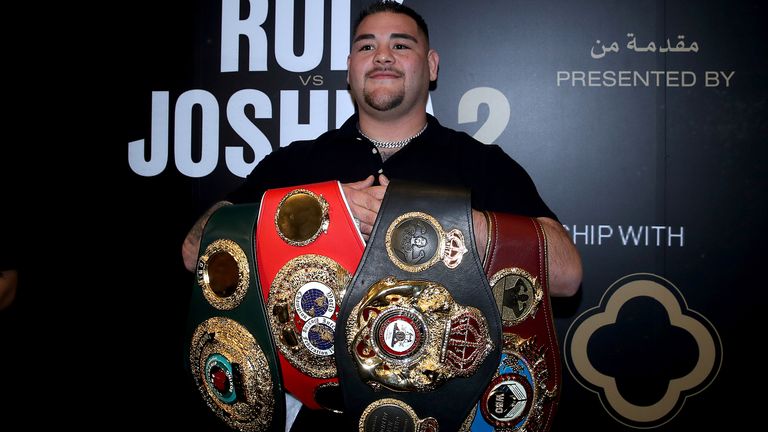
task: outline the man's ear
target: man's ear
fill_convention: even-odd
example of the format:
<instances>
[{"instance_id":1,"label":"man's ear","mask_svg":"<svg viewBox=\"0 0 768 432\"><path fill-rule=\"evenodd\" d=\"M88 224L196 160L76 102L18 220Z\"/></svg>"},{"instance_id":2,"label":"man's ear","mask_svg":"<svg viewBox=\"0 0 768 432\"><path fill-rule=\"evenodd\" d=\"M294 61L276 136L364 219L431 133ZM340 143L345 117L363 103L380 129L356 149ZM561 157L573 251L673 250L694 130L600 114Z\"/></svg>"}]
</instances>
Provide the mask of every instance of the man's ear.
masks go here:
<instances>
[{"instance_id":1,"label":"man's ear","mask_svg":"<svg viewBox=\"0 0 768 432\"><path fill-rule=\"evenodd\" d=\"M347 70L346 79L348 86L349 84L349 77L350 61L350 57L348 54L347 61Z\"/></svg>"},{"instance_id":2,"label":"man's ear","mask_svg":"<svg viewBox=\"0 0 768 432\"><path fill-rule=\"evenodd\" d=\"M430 76L430 81L436 81L438 76L439 60L439 55L434 49L430 49L428 53L428 61Z\"/></svg>"}]
</instances>

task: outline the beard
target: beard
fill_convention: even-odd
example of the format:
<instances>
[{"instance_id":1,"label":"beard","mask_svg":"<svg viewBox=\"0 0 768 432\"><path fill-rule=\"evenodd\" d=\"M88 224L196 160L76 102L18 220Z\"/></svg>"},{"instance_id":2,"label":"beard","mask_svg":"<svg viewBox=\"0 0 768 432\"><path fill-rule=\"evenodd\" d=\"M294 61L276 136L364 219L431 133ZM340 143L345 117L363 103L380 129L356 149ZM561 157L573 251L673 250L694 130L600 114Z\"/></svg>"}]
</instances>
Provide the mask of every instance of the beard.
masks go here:
<instances>
[{"instance_id":1,"label":"beard","mask_svg":"<svg viewBox=\"0 0 768 432\"><path fill-rule=\"evenodd\" d=\"M366 88L363 93L366 104L378 111L387 111L395 108L401 105L404 99L405 93L405 89L401 88L394 91L387 92L382 90L376 91L372 91Z\"/></svg>"}]
</instances>

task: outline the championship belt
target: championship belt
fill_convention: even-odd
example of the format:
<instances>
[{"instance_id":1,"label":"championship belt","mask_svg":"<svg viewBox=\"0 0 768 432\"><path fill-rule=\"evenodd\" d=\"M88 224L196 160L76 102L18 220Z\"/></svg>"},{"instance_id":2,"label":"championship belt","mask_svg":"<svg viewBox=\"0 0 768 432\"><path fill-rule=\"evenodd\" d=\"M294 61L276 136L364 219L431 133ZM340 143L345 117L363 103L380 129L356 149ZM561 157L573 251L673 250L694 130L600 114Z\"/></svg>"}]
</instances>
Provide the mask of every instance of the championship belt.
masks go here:
<instances>
[{"instance_id":1,"label":"championship belt","mask_svg":"<svg viewBox=\"0 0 768 432\"><path fill-rule=\"evenodd\" d=\"M493 378L481 396L471 430L475 432L504 431L544 432L550 429L558 402L561 379L560 358L549 299L546 240L542 226L533 218L487 211L489 226L488 252L485 263L485 268L503 324L503 341L501 361Z\"/></svg>"},{"instance_id":2,"label":"championship belt","mask_svg":"<svg viewBox=\"0 0 768 432\"><path fill-rule=\"evenodd\" d=\"M336 358L346 411L359 431L451 431L468 430L471 412L498 367L501 345L501 324L497 307L475 248L469 193L462 189L449 189L392 181L383 200L368 246L344 300L339 315L340 331L336 332Z\"/></svg>"},{"instance_id":3,"label":"championship belt","mask_svg":"<svg viewBox=\"0 0 768 432\"><path fill-rule=\"evenodd\" d=\"M280 378L279 365L273 348L274 344L268 328L262 295L256 277L253 234L259 205L237 205L223 207L217 210L206 224L197 265L196 281L191 300L186 365L192 374L196 385L209 408L230 427L245 432L283 430L285 422L285 397Z\"/></svg>"},{"instance_id":4,"label":"championship belt","mask_svg":"<svg viewBox=\"0 0 768 432\"><path fill-rule=\"evenodd\" d=\"M334 336L338 311L352 275L357 267L364 249L363 240L355 225L339 183L333 181L301 186L269 190L264 194L256 231L257 265L267 311L269 325L276 343L285 389L308 407L314 409L324 408L334 411L343 410L334 355Z\"/></svg>"}]
</instances>

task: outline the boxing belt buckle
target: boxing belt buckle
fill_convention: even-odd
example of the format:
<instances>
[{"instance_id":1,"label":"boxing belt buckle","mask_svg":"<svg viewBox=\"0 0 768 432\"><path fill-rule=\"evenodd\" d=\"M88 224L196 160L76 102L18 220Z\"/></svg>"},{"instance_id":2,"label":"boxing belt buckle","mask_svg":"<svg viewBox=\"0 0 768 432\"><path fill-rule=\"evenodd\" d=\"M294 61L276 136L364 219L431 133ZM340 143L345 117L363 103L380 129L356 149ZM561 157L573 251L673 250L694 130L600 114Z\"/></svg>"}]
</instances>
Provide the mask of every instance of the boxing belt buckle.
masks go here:
<instances>
[{"instance_id":1,"label":"boxing belt buckle","mask_svg":"<svg viewBox=\"0 0 768 432\"><path fill-rule=\"evenodd\" d=\"M444 430L449 431L468 430L467 418L498 366L501 343L501 321L475 247L471 221L472 214L468 191L392 181L383 200L367 248L347 293L339 314L339 328L336 333L336 358L347 415L358 430L367 432L393 430L431 431Z\"/></svg>"},{"instance_id":2,"label":"boxing belt buckle","mask_svg":"<svg viewBox=\"0 0 768 432\"><path fill-rule=\"evenodd\" d=\"M335 360L334 336L338 311L344 297L348 283L358 264L364 249L363 240L354 222L339 183L333 181L314 184L268 190L263 196L256 231L256 243L257 265L267 311L269 326L274 337L286 390L311 409L325 408L335 411L342 410Z\"/></svg>"},{"instance_id":3,"label":"boxing belt buckle","mask_svg":"<svg viewBox=\"0 0 768 432\"><path fill-rule=\"evenodd\" d=\"M497 371L480 398L471 430L476 432L497 431L509 431L544 432L550 429L558 402L561 377L560 357L549 300L546 240L541 224L533 218L493 212L486 212L489 223L489 241L485 267L503 325L503 349Z\"/></svg>"},{"instance_id":4,"label":"boxing belt buckle","mask_svg":"<svg viewBox=\"0 0 768 432\"><path fill-rule=\"evenodd\" d=\"M189 338L186 343L187 366L203 399L213 413L232 428L246 432L284 429L285 409L279 367L274 351L272 337L268 331L264 307L254 268L253 234L258 210L258 205L223 206L211 216L203 232L194 289L190 304L189 325Z\"/></svg>"}]
</instances>

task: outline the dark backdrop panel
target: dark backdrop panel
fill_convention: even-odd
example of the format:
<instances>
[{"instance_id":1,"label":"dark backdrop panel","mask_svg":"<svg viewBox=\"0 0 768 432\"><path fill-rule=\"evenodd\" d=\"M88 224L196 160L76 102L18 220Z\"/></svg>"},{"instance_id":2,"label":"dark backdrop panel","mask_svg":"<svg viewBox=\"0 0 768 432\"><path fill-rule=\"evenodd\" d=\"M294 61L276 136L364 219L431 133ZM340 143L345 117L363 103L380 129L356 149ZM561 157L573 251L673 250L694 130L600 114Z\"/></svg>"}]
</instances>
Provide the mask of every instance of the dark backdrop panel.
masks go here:
<instances>
[{"instance_id":1,"label":"dark backdrop panel","mask_svg":"<svg viewBox=\"0 0 768 432\"><path fill-rule=\"evenodd\" d=\"M758 400L744 396L747 389L763 385L749 341L760 338L757 314L767 305L761 275L766 237L763 222L766 211L766 89L765 6L762 2L608 1L423 1L405 1L422 13L430 25L432 45L441 55L440 76L429 106L443 124L499 144L528 170L543 196L572 235L584 261L584 282L577 297L554 301L557 327L566 366L562 401L554 430L591 427L600 430L731 428L735 417L751 413ZM148 422L147 408L164 412L164 424L218 425L202 408L181 365L182 334L192 279L182 268L179 252L184 235L200 213L243 180L226 153L243 151L242 162L253 163L291 137L314 136L344 120L352 110L346 94L346 71L336 63L348 42L343 31L365 1L327 1L310 38L322 41L320 58L288 71L284 51L277 55L277 32L293 31L293 56L304 56L305 23L309 21L304 11L305 2L295 2L294 15L277 23L275 1L238 2L240 18L267 11L257 33L266 35L266 43L239 38L236 71L222 71L222 3L209 1L136 4L130 16L127 136L119 150L126 191L120 210L127 220L124 244L148 277L124 301L128 306L124 321L140 315L142 324L126 337L125 351L147 353L167 367L166 397L182 400L181 409L138 403L132 420ZM713 365L698 383L640 422L609 399L575 354L581 343L572 339L634 279L656 288L658 296L640 296L624 302L615 324L596 330L586 345L589 363L603 375L615 377L622 398L639 411L658 402L668 390L670 380L686 376L708 357ZM127 157L127 144L143 139L149 149L155 135L164 139L167 161L158 172L143 175ZM668 305L676 305L699 327L672 326ZM217 161L199 174L190 174L190 167L213 154ZM714 352L700 354L695 335L713 342ZM249 66L253 55L263 56L266 66ZM167 124L168 133L153 135L160 124ZM671 295L670 304L662 303L662 295Z\"/></svg>"}]
</instances>

